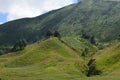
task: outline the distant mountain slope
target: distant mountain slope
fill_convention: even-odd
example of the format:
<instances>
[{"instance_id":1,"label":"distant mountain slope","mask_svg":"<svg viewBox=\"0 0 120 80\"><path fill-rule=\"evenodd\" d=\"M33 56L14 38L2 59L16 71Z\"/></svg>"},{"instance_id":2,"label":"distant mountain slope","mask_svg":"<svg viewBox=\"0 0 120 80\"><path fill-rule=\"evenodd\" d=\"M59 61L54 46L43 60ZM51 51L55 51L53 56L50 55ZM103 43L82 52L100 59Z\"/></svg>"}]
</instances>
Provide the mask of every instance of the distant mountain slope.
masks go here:
<instances>
[{"instance_id":1,"label":"distant mountain slope","mask_svg":"<svg viewBox=\"0 0 120 80\"><path fill-rule=\"evenodd\" d=\"M99 41L110 41L116 39L120 33L120 2L118 1L114 1L96 0L84 0L80 2L79 3L68 6L42 15L34 18L28 19L22 19L14 21L9 22L2 25L0 25L0 45L5 44L12 44L19 39L24 38L28 40L29 41L35 41L36 39L37 38L42 39L47 31L50 29L54 31L54 30L58 30L62 35L62 36L66 36L77 35L81 34L84 32L85 32L90 35L94 35Z\"/></svg>"}]
</instances>

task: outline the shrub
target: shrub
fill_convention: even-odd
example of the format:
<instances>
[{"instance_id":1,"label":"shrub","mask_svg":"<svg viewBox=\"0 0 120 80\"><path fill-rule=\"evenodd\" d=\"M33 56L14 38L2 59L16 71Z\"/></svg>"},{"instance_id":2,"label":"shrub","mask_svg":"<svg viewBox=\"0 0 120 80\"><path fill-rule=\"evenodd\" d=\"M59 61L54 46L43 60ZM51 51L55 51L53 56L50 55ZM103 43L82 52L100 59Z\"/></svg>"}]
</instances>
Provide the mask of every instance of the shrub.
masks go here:
<instances>
[{"instance_id":1,"label":"shrub","mask_svg":"<svg viewBox=\"0 0 120 80\"><path fill-rule=\"evenodd\" d=\"M0 50L0 55L3 55L4 53L4 51L2 50Z\"/></svg>"},{"instance_id":2,"label":"shrub","mask_svg":"<svg viewBox=\"0 0 120 80\"><path fill-rule=\"evenodd\" d=\"M46 34L46 38L47 37L53 36L53 32L50 30L48 30Z\"/></svg>"},{"instance_id":3,"label":"shrub","mask_svg":"<svg viewBox=\"0 0 120 80\"><path fill-rule=\"evenodd\" d=\"M87 49L89 48L85 48L83 52L82 51L82 56L85 57L87 56L85 55L87 55L89 50Z\"/></svg>"},{"instance_id":4,"label":"shrub","mask_svg":"<svg viewBox=\"0 0 120 80\"><path fill-rule=\"evenodd\" d=\"M91 59L88 63L87 66L88 64L89 69L87 75L89 77L92 75L100 75L102 72L96 68L95 59Z\"/></svg>"},{"instance_id":5,"label":"shrub","mask_svg":"<svg viewBox=\"0 0 120 80\"><path fill-rule=\"evenodd\" d=\"M87 75L88 77L92 75L100 75L101 73L101 71L97 69L95 64L93 64L89 66L89 69Z\"/></svg>"},{"instance_id":6,"label":"shrub","mask_svg":"<svg viewBox=\"0 0 120 80\"><path fill-rule=\"evenodd\" d=\"M59 32L57 31L54 32L54 37L56 37L60 38L61 36Z\"/></svg>"}]
</instances>

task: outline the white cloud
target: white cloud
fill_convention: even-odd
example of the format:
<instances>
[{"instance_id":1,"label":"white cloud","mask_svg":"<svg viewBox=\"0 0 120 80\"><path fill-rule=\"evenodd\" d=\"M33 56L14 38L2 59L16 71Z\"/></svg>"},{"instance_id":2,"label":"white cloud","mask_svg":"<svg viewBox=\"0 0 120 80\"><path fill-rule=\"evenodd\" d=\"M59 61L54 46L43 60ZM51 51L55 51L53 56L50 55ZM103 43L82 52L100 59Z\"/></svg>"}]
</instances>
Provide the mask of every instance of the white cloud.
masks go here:
<instances>
[{"instance_id":1,"label":"white cloud","mask_svg":"<svg viewBox=\"0 0 120 80\"><path fill-rule=\"evenodd\" d=\"M75 1L73 0L0 0L0 13L8 13L7 20L9 20L7 21L12 20L25 17L34 17L44 13L45 12L55 9L61 8L62 7L73 3Z\"/></svg>"}]
</instances>

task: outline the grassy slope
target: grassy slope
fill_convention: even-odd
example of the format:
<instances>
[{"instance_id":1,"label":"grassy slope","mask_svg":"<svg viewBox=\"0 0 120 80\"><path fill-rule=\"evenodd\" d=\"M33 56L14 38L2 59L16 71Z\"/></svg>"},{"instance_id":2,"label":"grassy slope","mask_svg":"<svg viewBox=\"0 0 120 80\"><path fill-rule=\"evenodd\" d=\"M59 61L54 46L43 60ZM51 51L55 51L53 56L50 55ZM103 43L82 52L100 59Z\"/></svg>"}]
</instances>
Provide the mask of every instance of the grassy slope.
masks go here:
<instances>
[{"instance_id":1,"label":"grassy slope","mask_svg":"<svg viewBox=\"0 0 120 80\"><path fill-rule=\"evenodd\" d=\"M97 80L107 80L105 79L112 80L120 80L120 75L119 77L120 73L120 43L115 43L110 46L104 49L99 51L95 54L93 58L97 59L96 60L96 64L97 68L103 72L104 73L100 76L93 77L90 79Z\"/></svg>"},{"instance_id":2,"label":"grassy slope","mask_svg":"<svg viewBox=\"0 0 120 80\"><path fill-rule=\"evenodd\" d=\"M80 76L84 77L84 74L82 74L83 71L87 69L87 66L85 69L85 65L81 57L74 51L64 44L59 41L59 40L55 38L51 38L51 39L44 41L41 43L36 43L27 47L24 51L16 53L15 55L11 54L5 55L0 57L0 61L4 61L1 64L0 71L1 69L0 76L4 79L9 78L9 80L15 80L19 78L21 80L25 79L30 80L31 78L31 80L36 78L36 79L41 77L42 78L48 78L48 77L53 78L59 76L57 77L61 76L64 80L64 77L70 77L72 74L74 78L76 76L80 77ZM47 77L45 77L46 75Z\"/></svg>"},{"instance_id":3,"label":"grassy slope","mask_svg":"<svg viewBox=\"0 0 120 80\"><path fill-rule=\"evenodd\" d=\"M88 50L88 52L87 56L89 57L97 51L97 47L91 44L88 40L81 38L78 36L76 37L63 37L62 40L63 41L68 45L69 45L69 47L73 48L75 51L81 55L85 48L89 49Z\"/></svg>"},{"instance_id":4,"label":"grassy slope","mask_svg":"<svg viewBox=\"0 0 120 80\"><path fill-rule=\"evenodd\" d=\"M12 54L11 53L6 55L0 56L0 78L2 78L4 80L71 80L107 80L105 79L114 80L118 80L120 79L119 74L120 74L119 70L120 71L119 67L120 67L119 57L120 47L120 42L118 45L117 43L103 50L97 52L95 56L94 54L94 58L96 59L97 68L101 69L103 70L103 74L99 76L95 76L88 78L85 75L85 70L87 70L87 68L85 65L84 61L81 56L69 47L66 45L60 42L58 39L54 38L50 38L50 39L44 41L40 43L36 43L28 46L25 48L25 50ZM78 47L78 44L82 46L79 47L79 49L77 48L75 49L78 50L81 48L87 45L85 44L89 44L88 45L87 47L93 49L93 46L89 46L92 45L88 42L84 40L82 41L76 38L74 38L66 37L62 39L65 41L68 43L72 43L69 45L75 48L76 47ZM73 40L79 40L75 42L73 46ZM106 55L109 53L111 55ZM69 42L67 40L68 40L69 38Z\"/></svg>"},{"instance_id":5,"label":"grassy slope","mask_svg":"<svg viewBox=\"0 0 120 80\"><path fill-rule=\"evenodd\" d=\"M120 43L116 43L112 45L111 46L96 53L96 55L94 55L94 57L96 60L97 67L103 71L107 72L106 71L109 73L111 71L119 69L120 65Z\"/></svg>"}]
</instances>

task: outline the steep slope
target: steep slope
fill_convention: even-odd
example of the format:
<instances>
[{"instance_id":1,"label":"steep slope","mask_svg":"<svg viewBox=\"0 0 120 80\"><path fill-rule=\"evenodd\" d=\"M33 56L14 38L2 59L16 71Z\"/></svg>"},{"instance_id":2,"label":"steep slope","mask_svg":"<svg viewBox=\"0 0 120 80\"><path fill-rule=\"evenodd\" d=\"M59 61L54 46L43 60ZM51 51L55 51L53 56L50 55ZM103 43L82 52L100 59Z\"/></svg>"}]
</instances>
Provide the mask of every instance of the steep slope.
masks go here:
<instances>
[{"instance_id":1,"label":"steep slope","mask_svg":"<svg viewBox=\"0 0 120 80\"><path fill-rule=\"evenodd\" d=\"M120 33L120 22L120 3L119 1L115 1L97 0L84 0L80 2L79 3L68 6L45 14L34 18L28 19L22 19L15 21L13 21L0 25L0 44L12 44L17 40L23 38L27 39L29 41L34 41L39 38L40 39L42 39L47 31L48 30L50 29L54 31L57 30L61 33L62 36L80 35L81 34L84 32L85 34L85 32L90 35L94 35L99 41L110 41L116 39Z\"/></svg>"},{"instance_id":2,"label":"steep slope","mask_svg":"<svg viewBox=\"0 0 120 80\"><path fill-rule=\"evenodd\" d=\"M92 55L98 50L96 46L92 44L87 40L79 37L80 36L75 37L64 37L60 40L64 41L64 43L70 47L78 53L79 53L80 57L85 49L86 47L88 50L88 51L86 55L86 57L87 55L89 59L91 56Z\"/></svg>"},{"instance_id":3,"label":"steep slope","mask_svg":"<svg viewBox=\"0 0 120 80\"><path fill-rule=\"evenodd\" d=\"M120 70L120 43L116 43L112 45L111 46L100 51L95 54L93 58L97 59L96 60L96 64L98 68L104 72L111 73L109 72Z\"/></svg>"}]
</instances>

